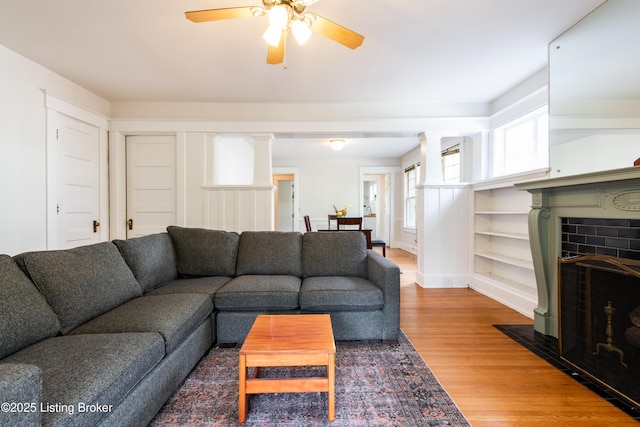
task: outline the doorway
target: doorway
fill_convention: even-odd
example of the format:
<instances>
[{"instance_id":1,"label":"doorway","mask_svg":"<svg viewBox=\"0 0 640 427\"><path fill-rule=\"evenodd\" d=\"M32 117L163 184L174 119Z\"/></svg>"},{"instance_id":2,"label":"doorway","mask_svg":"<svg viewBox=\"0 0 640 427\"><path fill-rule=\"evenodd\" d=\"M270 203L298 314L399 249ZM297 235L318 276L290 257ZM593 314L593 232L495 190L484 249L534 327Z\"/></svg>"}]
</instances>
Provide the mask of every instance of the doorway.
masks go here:
<instances>
[{"instance_id":1,"label":"doorway","mask_svg":"<svg viewBox=\"0 0 640 427\"><path fill-rule=\"evenodd\" d=\"M400 173L401 169L397 167L361 167L359 171L360 173L360 184L359 188L360 196L360 211L363 218L363 227L372 229L372 239L383 239L389 247L393 247L393 243L395 239L396 233L394 226L395 222L394 207L396 179L396 175Z\"/></svg>"},{"instance_id":2,"label":"doorway","mask_svg":"<svg viewBox=\"0 0 640 427\"><path fill-rule=\"evenodd\" d=\"M295 186L293 174L273 174L272 180L275 187L274 196L274 227L276 231L297 231L295 209Z\"/></svg>"},{"instance_id":3,"label":"doorway","mask_svg":"<svg viewBox=\"0 0 640 427\"><path fill-rule=\"evenodd\" d=\"M58 113L56 119L58 125L56 130L57 152L57 196L56 200L57 228L57 242L55 248L64 249L100 242L100 150L100 142L99 129L95 126Z\"/></svg>"},{"instance_id":4,"label":"doorway","mask_svg":"<svg viewBox=\"0 0 640 427\"><path fill-rule=\"evenodd\" d=\"M126 157L127 177L126 182L127 238L137 237L165 231L167 226L176 224L176 138L172 135L146 135L142 136L126 136Z\"/></svg>"}]
</instances>

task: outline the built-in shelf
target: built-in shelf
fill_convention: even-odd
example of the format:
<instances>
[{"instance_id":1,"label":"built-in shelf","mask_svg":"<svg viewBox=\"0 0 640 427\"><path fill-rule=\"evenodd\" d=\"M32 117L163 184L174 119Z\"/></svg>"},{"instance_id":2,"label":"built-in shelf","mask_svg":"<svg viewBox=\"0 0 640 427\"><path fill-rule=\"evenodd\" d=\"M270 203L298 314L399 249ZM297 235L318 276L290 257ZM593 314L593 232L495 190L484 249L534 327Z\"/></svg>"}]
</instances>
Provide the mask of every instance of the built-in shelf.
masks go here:
<instances>
[{"instance_id":1,"label":"built-in shelf","mask_svg":"<svg viewBox=\"0 0 640 427\"><path fill-rule=\"evenodd\" d=\"M533 271L534 267L532 261L513 257L497 253L485 252L475 252L475 255L481 257L514 266L526 269Z\"/></svg>"},{"instance_id":2,"label":"built-in shelf","mask_svg":"<svg viewBox=\"0 0 640 427\"><path fill-rule=\"evenodd\" d=\"M481 235L500 237L513 239L529 241L529 235L520 233L509 233L489 231L484 231L476 230L474 234Z\"/></svg>"},{"instance_id":3,"label":"built-in shelf","mask_svg":"<svg viewBox=\"0 0 640 427\"><path fill-rule=\"evenodd\" d=\"M475 211L476 214L483 215L528 215L530 211Z\"/></svg>"},{"instance_id":4,"label":"built-in shelf","mask_svg":"<svg viewBox=\"0 0 640 427\"><path fill-rule=\"evenodd\" d=\"M478 274L482 279L488 281L493 282L500 285L508 285L510 289L526 295L531 295L532 291L536 292L536 288L535 284L531 285L522 283L509 279L505 277L490 273L484 274Z\"/></svg>"},{"instance_id":5,"label":"built-in shelf","mask_svg":"<svg viewBox=\"0 0 640 427\"><path fill-rule=\"evenodd\" d=\"M473 233L474 256L473 261L473 273L470 281L473 288L502 302L531 317L537 301L537 292L534 268L529 241L528 220L531 202L530 196L516 189L512 182L504 182L474 188Z\"/></svg>"}]
</instances>

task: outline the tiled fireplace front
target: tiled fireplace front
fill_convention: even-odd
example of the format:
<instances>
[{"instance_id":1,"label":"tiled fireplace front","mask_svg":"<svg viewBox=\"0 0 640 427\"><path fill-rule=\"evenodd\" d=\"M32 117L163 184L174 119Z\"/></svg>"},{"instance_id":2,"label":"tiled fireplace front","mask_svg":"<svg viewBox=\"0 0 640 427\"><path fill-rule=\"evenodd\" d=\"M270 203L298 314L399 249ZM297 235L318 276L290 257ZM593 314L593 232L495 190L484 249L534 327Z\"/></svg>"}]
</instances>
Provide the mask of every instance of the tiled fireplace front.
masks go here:
<instances>
[{"instance_id":1,"label":"tiled fireplace front","mask_svg":"<svg viewBox=\"0 0 640 427\"><path fill-rule=\"evenodd\" d=\"M640 219L582 218L561 218L562 230L562 258L584 254L593 254L640 260Z\"/></svg>"}]
</instances>

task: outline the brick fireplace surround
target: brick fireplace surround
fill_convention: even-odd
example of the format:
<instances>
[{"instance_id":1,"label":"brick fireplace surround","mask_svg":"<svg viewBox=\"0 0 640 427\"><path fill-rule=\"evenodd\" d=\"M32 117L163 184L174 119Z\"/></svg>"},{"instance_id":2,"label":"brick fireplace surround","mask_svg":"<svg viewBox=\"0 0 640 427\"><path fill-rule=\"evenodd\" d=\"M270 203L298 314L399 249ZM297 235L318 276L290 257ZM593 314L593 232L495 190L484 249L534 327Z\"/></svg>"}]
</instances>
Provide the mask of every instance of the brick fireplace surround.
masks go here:
<instances>
[{"instance_id":1,"label":"brick fireplace surround","mask_svg":"<svg viewBox=\"0 0 640 427\"><path fill-rule=\"evenodd\" d=\"M640 260L640 167L627 168L516 184L516 189L531 192L532 202L529 218L529 232L538 293L538 306L534 311L534 329L542 334L558 337L558 281L557 260L571 252L590 252ZM566 240L563 248L563 228Z\"/></svg>"}]
</instances>

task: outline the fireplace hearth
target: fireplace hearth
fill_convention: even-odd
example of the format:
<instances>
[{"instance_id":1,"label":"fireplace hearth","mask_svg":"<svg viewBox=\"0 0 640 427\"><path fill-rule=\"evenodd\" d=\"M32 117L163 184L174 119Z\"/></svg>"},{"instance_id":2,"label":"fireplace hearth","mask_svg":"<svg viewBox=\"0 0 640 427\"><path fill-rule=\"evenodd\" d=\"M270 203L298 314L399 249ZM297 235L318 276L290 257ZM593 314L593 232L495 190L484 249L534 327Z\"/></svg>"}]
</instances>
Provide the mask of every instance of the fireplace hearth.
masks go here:
<instances>
[{"instance_id":1,"label":"fireplace hearth","mask_svg":"<svg viewBox=\"0 0 640 427\"><path fill-rule=\"evenodd\" d=\"M621 399L634 407L640 407L640 388L637 383L640 376L640 261L601 255L586 255L558 259L559 311L559 349L561 359L582 374L608 388Z\"/></svg>"}]
</instances>

